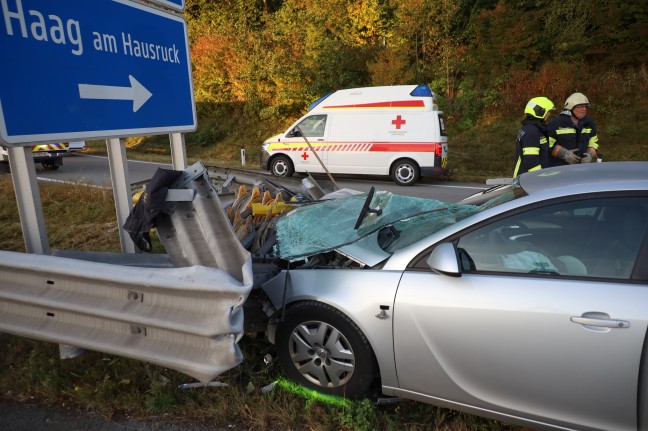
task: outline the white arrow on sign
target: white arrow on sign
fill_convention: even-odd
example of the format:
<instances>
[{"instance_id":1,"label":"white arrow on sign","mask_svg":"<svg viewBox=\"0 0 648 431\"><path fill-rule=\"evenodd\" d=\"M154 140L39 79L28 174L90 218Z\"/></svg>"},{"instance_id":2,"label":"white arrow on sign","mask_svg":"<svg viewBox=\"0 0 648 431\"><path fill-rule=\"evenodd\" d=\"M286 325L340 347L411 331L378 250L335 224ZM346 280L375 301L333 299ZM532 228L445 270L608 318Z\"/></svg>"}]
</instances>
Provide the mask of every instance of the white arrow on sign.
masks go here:
<instances>
[{"instance_id":1,"label":"white arrow on sign","mask_svg":"<svg viewBox=\"0 0 648 431\"><path fill-rule=\"evenodd\" d=\"M141 83L136 80L133 76L129 75L130 87L123 87L102 85L78 84L80 97L82 99L122 100L133 100L133 112L137 112L148 100L152 95Z\"/></svg>"}]
</instances>

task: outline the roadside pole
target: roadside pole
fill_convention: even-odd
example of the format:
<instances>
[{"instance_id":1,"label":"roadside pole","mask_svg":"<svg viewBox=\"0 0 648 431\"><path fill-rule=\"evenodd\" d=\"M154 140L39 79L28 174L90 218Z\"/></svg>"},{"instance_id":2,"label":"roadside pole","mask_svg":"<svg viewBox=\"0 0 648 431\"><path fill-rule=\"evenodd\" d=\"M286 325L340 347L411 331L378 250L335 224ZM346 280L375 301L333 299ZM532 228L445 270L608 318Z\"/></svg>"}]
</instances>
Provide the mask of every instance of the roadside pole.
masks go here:
<instances>
[{"instance_id":1,"label":"roadside pole","mask_svg":"<svg viewBox=\"0 0 648 431\"><path fill-rule=\"evenodd\" d=\"M172 166L174 170L184 171L188 166L187 162L185 141L184 138L184 134L180 133L173 133L169 135L170 139L172 162Z\"/></svg>"},{"instance_id":2,"label":"roadside pole","mask_svg":"<svg viewBox=\"0 0 648 431\"><path fill-rule=\"evenodd\" d=\"M120 138L114 138L106 141L114 197L121 248L122 252L127 253L136 253L135 246L129 235L123 228L123 226L132 208L132 193L130 187L130 181L124 139Z\"/></svg>"},{"instance_id":3,"label":"roadside pole","mask_svg":"<svg viewBox=\"0 0 648 431\"><path fill-rule=\"evenodd\" d=\"M9 161L25 245L26 253L43 254L49 254L49 248L47 232L45 224L42 206L32 153L31 146L8 147Z\"/></svg>"},{"instance_id":4,"label":"roadside pole","mask_svg":"<svg viewBox=\"0 0 648 431\"><path fill-rule=\"evenodd\" d=\"M317 153L314 148L305 135L299 126L296 126L296 130L301 134L301 136L307 144L311 151L315 156L319 163L322 167L334 186L335 190L339 190L340 188L337 184L327 168Z\"/></svg>"}]
</instances>

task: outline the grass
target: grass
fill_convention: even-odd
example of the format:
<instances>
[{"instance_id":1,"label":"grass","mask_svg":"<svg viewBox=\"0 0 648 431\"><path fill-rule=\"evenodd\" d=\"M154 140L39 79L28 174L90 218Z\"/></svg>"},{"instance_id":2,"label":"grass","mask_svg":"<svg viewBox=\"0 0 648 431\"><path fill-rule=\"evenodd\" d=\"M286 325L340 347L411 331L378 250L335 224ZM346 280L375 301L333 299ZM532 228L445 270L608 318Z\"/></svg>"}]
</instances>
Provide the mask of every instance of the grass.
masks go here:
<instances>
[{"instance_id":1,"label":"grass","mask_svg":"<svg viewBox=\"0 0 648 431\"><path fill-rule=\"evenodd\" d=\"M41 184L40 189L41 197L50 246L53 249L104 251L120 251L120 246L112 190L60 184ZM0 177L0 246L0 250L17 251L25 251L13 186L10 177Z\"/></svg>"},{"instance_id":2,"label":"grass","mask_svg":"<svg viewBox=\"0 0 648 431\"><path fill-rule=\"evenodd\" d=\"M273 347L261 338L244 337L240 343L245 358L242 364L217 378L228 387L177 388L183 383L192 382L191 378L177 372L140 361L117 357L99 352L89 352L77 358L60 361L57 344L8 335L0 335L0 398L33 403L64 406L71 409L96 412L108 419L129 418L187 425L257 430L429 430L448 431L499 430L503 431L524 429L412 401L405 401L394 405L377 407L368 401L329 400L294 386L284 379L280 367L272 361L268 366L262 359L268 354L274 355ZM120 245L115 221L112 193L108 190L75 185L41 184L40 188L51 249L119 251ZM13 187L9 177L0 178L0 249L21 252L24 248ZM278 382L269 393L263 394L261 389L274 382Z\"/></svg>"},{"instance_id":3,"label":"grass","mask_svg":"<svg viewBox=\"0 0 648 431\"><path fill-rule=\"evenodd\" d=\"M0 360L0 375L1 397L19 401L38 402L97 413L110 420L117 420L122 417L183 425L258 430L428 430L451 431L496 430L524 430L519 427L508 426L497 422L414 402L406 401L393 405L376 407L368 400L339 402L332 402L300 392L284 382L279 366L273 363L266 366L260 358L272 349L260 340L245 338L240 342L246 356L243 364L218 377L218 381L229 384L225 387L207 387L179 389L178 386L191 380L179 373L142 362L91 351L76 359L58 360L58 345L12 336L4 336L0 341L0 350L5 353ZM273 382L280 382L265 395L261 389Z\"/></svg>"}]
</instances>

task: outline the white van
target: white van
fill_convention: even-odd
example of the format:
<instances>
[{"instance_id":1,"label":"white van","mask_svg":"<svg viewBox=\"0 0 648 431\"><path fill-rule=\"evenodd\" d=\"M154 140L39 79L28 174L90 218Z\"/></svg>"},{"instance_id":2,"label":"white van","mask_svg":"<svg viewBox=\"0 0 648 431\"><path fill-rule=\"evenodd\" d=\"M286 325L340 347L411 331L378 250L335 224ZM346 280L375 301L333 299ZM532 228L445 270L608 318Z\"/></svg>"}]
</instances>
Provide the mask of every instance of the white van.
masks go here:
<instances>
[{"instance_id":1,"label":"white van","mask_svg":"<svg viewBox=\"0 0 648 431\"><path fill-rule=\"evenodd\" d=\"M318 159L324 164L330 173L388 175L399 185L412 185L421 177L448 174L447 161L447 136L442 112L438 110L434 94L427 85L401 85L340 90L323 97L312 103L307 114L294 123L285 133L274 136L264 142L261 155L261 168L281 177L291 176L295 172L321 173L325 172Z\"/></svg>"}]
</instances>

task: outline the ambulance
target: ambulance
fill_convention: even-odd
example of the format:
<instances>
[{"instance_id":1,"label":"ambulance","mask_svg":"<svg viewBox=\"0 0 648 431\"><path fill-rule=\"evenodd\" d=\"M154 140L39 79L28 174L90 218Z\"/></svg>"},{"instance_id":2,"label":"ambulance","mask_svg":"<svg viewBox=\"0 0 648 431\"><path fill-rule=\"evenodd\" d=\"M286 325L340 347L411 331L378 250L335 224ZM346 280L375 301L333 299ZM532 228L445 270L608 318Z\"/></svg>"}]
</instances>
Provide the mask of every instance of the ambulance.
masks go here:
<instances>
[{"instance_id":1,"label":"ambulance","mask_svg":"<svg viewBox=\"0 0 648 431\"><path fill-rule=\"evenodd\" d=\"M310 173L389 175L396 184L406 186L413 185L422 177L448 174L447 159L448 146L443 114L438 108L434 93L427 85L400 85L339 90L317 100L311 104L307 113L283 133L270 138L263 143L260 163L261 169L270 171L274 176L291 177L295 172Z\"/></svg>"}]
</instances>

